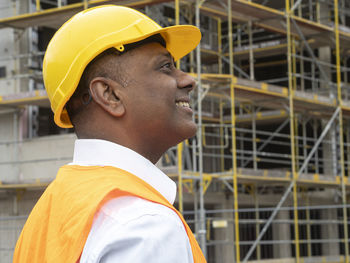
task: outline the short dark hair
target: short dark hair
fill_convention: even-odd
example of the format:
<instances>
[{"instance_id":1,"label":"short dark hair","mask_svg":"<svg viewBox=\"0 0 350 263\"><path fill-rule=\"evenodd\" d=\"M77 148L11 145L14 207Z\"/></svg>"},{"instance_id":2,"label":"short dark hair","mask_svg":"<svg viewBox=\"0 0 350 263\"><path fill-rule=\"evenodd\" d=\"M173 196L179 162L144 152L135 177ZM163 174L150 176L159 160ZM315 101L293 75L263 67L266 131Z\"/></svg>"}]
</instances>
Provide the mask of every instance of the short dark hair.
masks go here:
<instances>
[{"instance_id":1,"label":"short dark hair","mask_svg":"<svg viewBox=\"0 0 350 263\"><path fill-rule=\"evenodd\" d=\"M65 106L71 121L73 123L77 115L85 108L84 105L89 103L91 99L91 96L89 92L89 86L92 79L96 77L105 77L114 80L123 85L122 74L121 66L117 63L101 66L100 63L108 57L116 57L121 56L130 51L136 48L146 44L155 42L160 44L166 48L166 43L164 39L160 34L156 34L149 37L140 41L124 45L124 51L120 52L114 48L110 48L104 51L94 58L86 67L83 73L76 89L74 93L66 104ZM88 99L83 99L86 97Z\"/></svg>"}]
</instances>

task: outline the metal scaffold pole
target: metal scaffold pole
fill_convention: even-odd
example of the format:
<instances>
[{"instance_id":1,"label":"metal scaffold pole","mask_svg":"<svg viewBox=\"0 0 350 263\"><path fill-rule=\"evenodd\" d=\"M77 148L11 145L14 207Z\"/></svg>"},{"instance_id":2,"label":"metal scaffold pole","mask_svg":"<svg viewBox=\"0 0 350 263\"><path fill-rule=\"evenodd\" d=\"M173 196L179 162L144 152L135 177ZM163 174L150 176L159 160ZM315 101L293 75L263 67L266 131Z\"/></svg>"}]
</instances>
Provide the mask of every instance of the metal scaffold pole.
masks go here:
<instances>
[{"instance_id":1,"label":"metal scaffold pole","mask_svg":"<svg viewBox=\"0 0 350 263\"><path fill-rule=\"evenodd\" d=\"M40 0L36 0L36 10L38 13L41 9Z\"/></svg>"},{"instance_id":2,"label":"metal scaffold pole","mask_svg":"<svg viewBox=\"0 0 350 263\"><path fill-rule=\"evenodd\" d=\"M234 208L235 239L236 251L235 249L236 262L239 263L240 261L240 257L239 234L239 225L238 202L238 196L237 173L237 167L236 144L236 126L235 103L234 89L235 81L234 73L233 50L233 45L232 22L232 13L231 0L228 0L227 8L228 10L228 26L229 60L229 72L231 76L230 90L231 102L231 114L232 136L232 163L233 167L232 171L233 175L233 186L234 192L233 190Z\"/></svg>"},{"instance_id":3,"label":"metal scaffold pole","mask_svg":"<svg viewBox=\"0 0 350 263\"><path fill-rule=\"evenodd\" d=\"M252 185L252 192L254 200L255 212L256 226L255 224L256 236L260 235L259 234L260 228L260 224L259 219L260 221L259 210L259 205L258 192L258 188L257 184L253 184L255 185ZM261 260L261 246L259 245L257 245L256 253L257 255L257 260Z\"/></svg>"},{"instance_id":4,"label":"metal scaffold pole","mask_svg":"<svg viewBox=\"0 0 350 263\"><path fill-rule=\"evenodd\" d=\"M235 122L236 118L235 113L234 89L234 79L233 77L230 85L231 95L231 111L232 133L232 147L233 175L233 186L234 208L234 215L235 231L236 257L236 262L239 263L240 261L240 257L239 236L239 222L238 201L238 195L237 174L237 166L236 145L236 131Z\"/></svg>"},{"instance_id":5,"label":"metal scaffold pole","mask_svg":"<svg viewBox=\"0 0 350 263\"><path fill-rule=\"evenodd\" d=\"M344 237L345 259L345 263L349 263L349 258L348 229L347 209L346 206L347 202L346 197L346 180L345 176L344 157L344 146L343 123L342 101L341 86L341 79L340 56L339 30L338 2L338 0L334 0L334 13L335 25L336 59L336 70L337 82L338 104L340 109L338 117L339 119L339 132L340 154L341 178L342 199L343 207L343 215Z\"/></svg>"},{"instance_id":6,"label":"metal scaffold pole","mask_svg":"<svg viewBox=\"0 0 350 263\"><path fill-rule=\"evenodd\" d=\"M177 154L178 178L178 182L179 202L179 210L182 215L183 213L183 188L182 171L182 167L183 167L182 163L182 159L183 143L181 143L177 145Z\"/></svg>"},{"instance_id":7,"label":"metal scaffold pole","mask_svg":"<svg viewBox=\"0 0 350 263\"><path fill-rule=\"evenodd\" d=\"M200 246L205 257L207 257L206 238L205 212L204 201L204 189L203 166L203 154L202 131L202 96L201 73L201 55L200 51L201 47L200 42L196 49L197 71L197 95L198 127L197 135L198 143L198 163L199 181L200 179L199 186L199 193L200 197L199 200L199 228L198 232L199 242ZM196 8L195 12L196 26L200 29L200 7L204 1L202 0L196 0Z\"/></svg>"},{"instance_id":8,"label":"metal scaffold pole","mask_svg":"<svg viewBox=\"0 0 350 263\"><path fill-rule=\"evenodd\" d=\"M224 172L225 168L224 149L224 129L223 124L224 126L223 113L223 109L225 102L222 101L222 99L220 99L219 107L220 117L220 126L219 130L220 138L220 171L223 172Z\"/></svg>"},{"instance_id":9,"label":"metal scaffold pole","mask_svg":"<svg viewBox=\"0 0 350 263\"><path fill-rule=\"evenodd\" d=\"M218 73L221 74L222 74L222 31L221 18L217 18L218 37L217 40L218 38Z\"/></svg>"},{"instance_id":10,"label":"metal scaffold pole","mask_svg":"<svg viewBox=\"0 0 350 263\"><path fill-rule=\"evenodd\" d=\"M290 128L291 152L292 163L291 168L292 171L293 191L294 220L295 247L295 251L296 263L300 263L299 238L298 212L297 207L298 206L297 199L297 184L298 174L296 171L296 160L295 137L295 133L294 107L293 100L294 94L295 82L293 77L292 70L294 70L294 64L292 60L292 53L294 50L294 39L291 34L291 16L296 5L295 4L291 10L290 7L290 1L286 0L285 3L286 12L287 36L288 51L287 55L288 67L288 77L289 99L289 106Z\"/></svg>"},{"instance_id":11,"label":"metal scaffold pole","mask_svg":"<svg viewBox=\"0 0 350 263\"><path fill-rule=\"evenodd\" d=\"M307 253L308 257L311 257L312 255L312 246L310 241L312 240L311 230L310 219L310 215L309 200L309 196L304 187L303 192L304 195L303 199L306 199L306 203L307 209L305 210L306 214L307 225L306 226L306 233L308 242L307 243Z\"/></svg>"},{"instance_id":12,"label":"metal scaffold pole","mask_svg":"<svg viewBox=\"0 0 350 263\"><path fill-rule=\"evenodd\" d=\"M249 58L250 76L250 80L254 80L255 79L254 66L254 61L253 44L253 24L251 20L249 20L248 23L248 29L249 47ZM251 0L248 1L251 2Z\"/></svg>"},{"instance_id":13,"label":"metal scaffold pole","mask_svg":"<svg viewBox=\"0 0 350 263\"><path fill-rule=\"evenodd\" d=\"M180 23L180 0L175 0L175 25L179 25ZM177 62L176 60L176 65L179 70L180 68L180 60L178 60Z\"/></svg>"}]
</instances>

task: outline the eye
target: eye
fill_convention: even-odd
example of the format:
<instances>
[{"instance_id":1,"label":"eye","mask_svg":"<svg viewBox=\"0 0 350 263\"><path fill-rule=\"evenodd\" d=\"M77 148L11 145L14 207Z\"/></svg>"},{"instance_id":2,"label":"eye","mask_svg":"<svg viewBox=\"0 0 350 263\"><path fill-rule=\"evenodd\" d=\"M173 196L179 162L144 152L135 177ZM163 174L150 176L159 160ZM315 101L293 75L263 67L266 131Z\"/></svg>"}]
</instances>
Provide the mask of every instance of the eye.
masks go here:
<instances>
[{"instance_id":1,"label":"eye","mask_svg":"<svg viewBox=\"0 0 350 263\"><path fill-rule=\"evenodd\" d=\"M172 63L167 63L163 65L163 68L171 68L172 67Z\"/></svg>"},{"instance_id":2,"label":"eye","mask_svg":"<svg viewBox=\"0 0 350 263\"><path fill-rule=\"evenodd\" d=\"M161 68L160 66L161 70L166 71L168 72L172 70L175 66L173 61L169 62L171 61L167 61L167 62L162 63Z\"/></svg>"}]
</instances>

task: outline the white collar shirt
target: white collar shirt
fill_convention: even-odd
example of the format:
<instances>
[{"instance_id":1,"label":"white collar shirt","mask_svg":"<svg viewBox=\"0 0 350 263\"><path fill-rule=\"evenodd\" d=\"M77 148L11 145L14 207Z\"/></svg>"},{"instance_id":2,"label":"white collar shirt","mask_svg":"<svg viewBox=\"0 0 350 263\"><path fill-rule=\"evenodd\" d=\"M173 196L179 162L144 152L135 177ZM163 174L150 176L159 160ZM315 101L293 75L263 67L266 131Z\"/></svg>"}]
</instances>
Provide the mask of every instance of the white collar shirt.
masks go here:
<instances>
[{"instance_id":1,"label":"white collar shirt","mask_svg":"<svg viewBox=\"0 0 350 263\"><path fill-rule=\"evenodd\" d=\"M95 215L92 227L86 242L80 259L80 263L92 263L131 262L135 263L150 262L159 263L164 262L175 263L193 263L193 257L189 240L182 222L175 212L165 206L132 196L126 196L113 199L107 202ZM131 173L149 184L161 194L173 205L176 195L176 184L150 161L130 149L108 141L93 139L80 139L75 142L73 161L70 165L91 166L113 166Z\"/></svg>"}]
</instances>

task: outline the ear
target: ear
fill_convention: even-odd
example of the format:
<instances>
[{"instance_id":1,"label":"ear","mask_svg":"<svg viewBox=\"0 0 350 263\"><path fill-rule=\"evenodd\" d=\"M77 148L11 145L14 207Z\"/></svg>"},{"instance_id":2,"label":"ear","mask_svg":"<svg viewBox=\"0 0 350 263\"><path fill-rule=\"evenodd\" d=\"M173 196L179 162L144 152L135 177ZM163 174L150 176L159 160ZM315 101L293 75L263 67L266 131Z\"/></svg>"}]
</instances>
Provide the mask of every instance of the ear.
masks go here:
<instances>
[{"instance_id":1,"label":"ear","mask_svg":"<svg viewBox=\"0 0 350 263\"><path fill-rule=\"evenodd\" d=\"M122 99L123 98L121 90L122 87L117 82L107 79L100 77L98 77L93 79L90 83L89 87L92 99L103 109L110 114L116 117L122 117L125 113L125 108Z\"/></svg>"}]
</instances>

